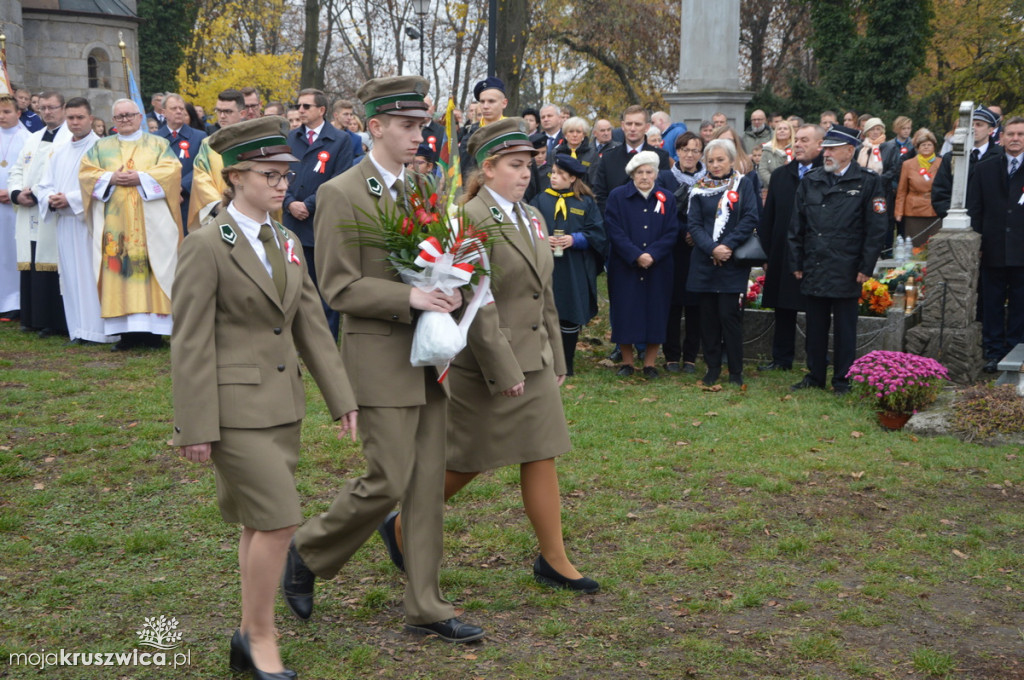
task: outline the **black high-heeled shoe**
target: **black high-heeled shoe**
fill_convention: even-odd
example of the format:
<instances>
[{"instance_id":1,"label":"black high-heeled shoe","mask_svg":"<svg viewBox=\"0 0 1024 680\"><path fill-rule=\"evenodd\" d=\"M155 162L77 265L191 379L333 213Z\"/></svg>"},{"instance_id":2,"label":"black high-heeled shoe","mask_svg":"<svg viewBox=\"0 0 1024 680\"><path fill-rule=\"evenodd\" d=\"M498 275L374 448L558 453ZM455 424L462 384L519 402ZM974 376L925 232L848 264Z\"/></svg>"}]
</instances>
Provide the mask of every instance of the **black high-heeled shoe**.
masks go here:
<instances>
[{"instance_id":1,"label":"black high-heeled shoe","mask_svg":"<svg viewBox=\"0 0 1024 680\"><path fill-rule=\"evenodd\" d=\"M564 576L551 567L540 554L534 564L534 577L538 583L556 588L575 590L587 594L596 593L599 589L599 584L594 580L584 577L576 579L570 579Z\"/></svg>"},{"instance_id":2,"label":"black high-heeled shoe","mask_svg":"<svg viewBox=\"0 0 1024 680\"><path fill-rule=\"evenodd\" d=\"M256 668L252 660L248 637L236 630L231 639L230 668L235 672L244 672L251 671L253 680L297 680L297 672L286 668L283 672L269 673Z\"/></svg>"}]
</instances>

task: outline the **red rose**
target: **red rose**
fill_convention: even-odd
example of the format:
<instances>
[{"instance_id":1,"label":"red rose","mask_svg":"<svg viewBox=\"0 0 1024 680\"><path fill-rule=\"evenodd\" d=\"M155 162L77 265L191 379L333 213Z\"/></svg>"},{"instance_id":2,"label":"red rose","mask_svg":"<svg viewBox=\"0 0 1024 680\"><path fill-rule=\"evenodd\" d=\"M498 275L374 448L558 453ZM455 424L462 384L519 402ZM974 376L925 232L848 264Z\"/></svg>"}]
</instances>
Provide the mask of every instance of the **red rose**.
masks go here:
<instances>
[{"instance_id":1,"label":"red rose","mask_svg":"<svg viewBox=\"0 0 1024 680\"><path fill-rule=\"evenodd\" d=\"M402 234L408 236L413 234L415 230L415 224L412 219L408 217L404 217L401 224L400 230Z\"/></svg>"}]
</instances>

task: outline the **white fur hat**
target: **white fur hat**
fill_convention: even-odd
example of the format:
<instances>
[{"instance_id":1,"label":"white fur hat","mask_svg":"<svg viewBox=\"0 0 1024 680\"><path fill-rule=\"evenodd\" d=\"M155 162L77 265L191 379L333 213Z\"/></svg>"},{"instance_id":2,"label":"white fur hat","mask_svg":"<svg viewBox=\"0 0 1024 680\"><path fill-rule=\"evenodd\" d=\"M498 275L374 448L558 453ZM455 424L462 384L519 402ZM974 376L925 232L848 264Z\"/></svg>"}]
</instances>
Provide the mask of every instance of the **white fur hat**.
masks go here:
<instances>
[{"instance_id":1,"label":"white fur hat","mask_svg":"<svg viewBox=\"0 0 1024 680\"><path fill-rule=\"evenodd\" d=\"M626 166L626 171L628 175L632 176L634 170L643 165L652 165L656 172L659 168L660 164L660 158L658 154L653 151L641 151L633 156Z\"/></svg>"}]
</instances>

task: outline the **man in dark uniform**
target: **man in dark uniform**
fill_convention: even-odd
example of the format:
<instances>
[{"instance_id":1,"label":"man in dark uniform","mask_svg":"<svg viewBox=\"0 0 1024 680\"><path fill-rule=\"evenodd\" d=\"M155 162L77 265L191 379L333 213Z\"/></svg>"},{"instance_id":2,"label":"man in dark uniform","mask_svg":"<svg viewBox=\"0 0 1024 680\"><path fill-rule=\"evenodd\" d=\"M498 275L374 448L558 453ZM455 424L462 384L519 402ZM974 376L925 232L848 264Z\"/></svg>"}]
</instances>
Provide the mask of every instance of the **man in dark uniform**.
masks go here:
<instances>
[{"instance_id":1,"label":"man in dark uniform","mask_svg":"<svg viewBox=\"0 0 1024 680\"><path fill-rule=\"evenodd\" d=\"M181 194L182 200L180 207L184 231L187 236L187 220L189 212L189 200L191 191L194 157L207 133L195 129L188 125L188 115L184 100L180 95L171 93L165 96L163 104L165 123L157 132L157 136L167 139L173 153L182 164L181 185Z\"/></svg>"},{"instance_id":2,"label":"man in dark uniform","mask_svg":"<svg viewBox=\"0 0 1024 680\"><path fill-rule=\"evenodd\" d=\"M829 327L834 319L834 369L832 384L835 394L845 394L851 390L847 374L855 358L858 305L863 283L871 277L882 248L888 223L885 187L877 174L852 162L859 143L857 131L837 124L824 136L823 166L807 173L797 188L792 220L789 229L789 269L800 283L800 291L806 296L807 318L806 352L809 374L792 389L825 388Z\"/></svg>"},{"instance_id":3,"label":"man in dark uniform","mask_svg":"<svg viewBox=\"0 0 1024 680\"><path fill-rule=\"evenodd\" d=\"M990 110L984 107L980 107L972 113L974 147L971 152L968 170L968 186L977 161L997 156L1001 153L999 146L991 142L991 135L998 122L998 117ZM933 183L931 196L933 208L939 217L945 217L950 209L953 181L952 168L952 152L948 152L943 157Z\"/></svg>"},{"instance_id":4,"label":"man in dark uniform","mask_svg":"<svg viewBox=\"0 0 1024 680\"><path fill-rule=\"evenodd\" d=\"M1024 117L1012 117L1004 125L1001 138L1005 155L991 158L977 163L970 181L966 205L974 230L982 234L981 260L982 336L986 373L996 373L1000 360L1018 344L1024 342L1024 172L1020 169L1024 161Z\"/></svg>"},{"instance_id":5,"label":"man in dark uniform","mask_svg":"<svg viewBox=\"0 0 1024 680\"><path fill-rule=\"evenodd\" d=\"M305 89L299 92L298 103L303 125L289 133L287 139L293 155L301 160L292 164L292 169L296 174L295 180L289 184L284 202L284 224L298 235L301 241L312 280L319 287L314 256L314 223L317 190L322 184L350 168L353 160L352 142L347 131L339 131L324 119L327 108L327 99L322 91L315 89ZM324 304L324 310L333 336L337 339L340 325L340 314Z\"/></svg>"},{"instance_id":6,"label":"man in dark uniform","mask_svg":"<svg viewBox=\"0 0 1024 680\"><path fill-rule=\"evenodd\" d=\"M762 222L758 230L761 242L768 256L763 293L763 306L774 309L774 325L771 363L757 367L761 370L790 370L794 361L797 313L805 310L805 298L800 292L800 283L791 275L788 265L790 251L788 237L797 188L802 178L814 168L821 166L821 145L826 131L818 125L804 125L797 131L793 147L794 161L773 171L762 216Z\"/></svg>"},{"instance_id":7,"label":"man in dark uniform","mask_svg":"<svg viewBox=\"0 0 1024 680\"><path fill-rule=\"evenodd\" d=\"M476 167L476 161L468 151L468 143L474 132L480 128L504 118L504 111L508 104L504 83L496 77L491 76L475 84L473 92L480 111L480 118L478 122L471 124L460 138L459 145L461 164L464 179L469 177L471 173Z\"/></svg>"},{"instance_id":8,"label":"man in dark uniform","mask_svg":"<svg viewBox=\"0 0 1024 680\"><path fill-rule=\"evenodd\" d=\"M624 134L625 143L620 146L606 150L597 164L593 188L598 205L603 215L607 198L612 190L631 181L625 167L634 154L640 151L651 151L657 153L660 159L659 171L669 170L671 166L671 158L663 149L655 148L646 142L646 132L650 125L649 113L640 105L632 105L625 110L622 117L622 127Z\"/></svg>"}]
</instances>

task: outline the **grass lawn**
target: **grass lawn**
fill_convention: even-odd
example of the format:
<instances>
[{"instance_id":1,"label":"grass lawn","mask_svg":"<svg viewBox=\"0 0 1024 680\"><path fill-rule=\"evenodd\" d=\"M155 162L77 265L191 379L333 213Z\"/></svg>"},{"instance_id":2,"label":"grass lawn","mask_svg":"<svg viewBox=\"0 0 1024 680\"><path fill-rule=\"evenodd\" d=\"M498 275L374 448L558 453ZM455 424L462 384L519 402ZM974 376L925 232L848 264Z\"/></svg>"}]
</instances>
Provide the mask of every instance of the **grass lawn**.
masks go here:
<instances>
[{"instance_id":1,"label":"grass lawn","mask_svg":"<svg viewBox=\"0 0 1024 680\"><path fill-rule=\"evenodd\" d=\"M882 431L871 410L850 397L788 392L800 373L761 375L748 366L746 391L701 392L692 376L621 380L599 364L608 344L578 353L578 371L562 392L575 448L560 460L567 548L582 572L599 580L603 590L592 597L545 590L531 580L536 543L522 509L515 468L482 477L450 502L442 587L466 620L485 626L489 637L478 645L454 646L403 633L403 577L392 567L378 538L373 538L334 581L319 583L314 618L304 625L277 607L284 659L303 679L382 678L488 679L567 678L761 679L934 678L998 680L1024 676L1024 451ZM184 463L168 444L172 419L168 351L113 354L105 348L66 347L61 339L40 340L3 323L0 339L0 604L0 678L228 678L227 644L240 612L235 546L239 529L220 520L211 469ZM363 463L356 445L339 443L313 382L307 381L309 407L298 481L307 515L326 509L342 479L358 474ZM7 664L16 653L146 651L136 637L146 617L176 617L190 665L181 667L35 668ZM600 322L584 334L604 336Z\"/></svg>"}]
</instances>

